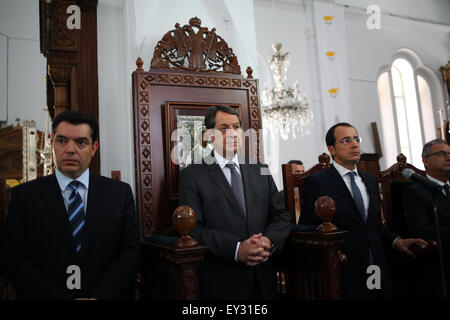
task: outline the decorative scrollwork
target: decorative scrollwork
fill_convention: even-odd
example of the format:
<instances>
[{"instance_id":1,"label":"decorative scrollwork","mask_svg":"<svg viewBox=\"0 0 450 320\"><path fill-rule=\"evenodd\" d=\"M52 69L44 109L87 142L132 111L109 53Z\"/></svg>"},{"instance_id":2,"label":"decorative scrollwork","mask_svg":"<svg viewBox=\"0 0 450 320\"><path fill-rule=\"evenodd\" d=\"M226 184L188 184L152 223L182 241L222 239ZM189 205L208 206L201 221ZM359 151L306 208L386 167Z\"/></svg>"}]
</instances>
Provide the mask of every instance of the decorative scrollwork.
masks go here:
<instances>
[{"instance_id":1,"label":"decorative scrollwork","mask_svg":"<svg viewBox=\"0 0 450 320\"><path fill-rule=\"evenodd\" d=\"M214 28L210 31L205 27L201 27L201 20L196 17L189 19L189 24L181 27L179 23L175 24L175 29L166 33L156 46L151 64L152 68L159 68L180 69L194 71L217 72L241 74L240 68L237 58L234 54L233 51L223 39L215 33L216 29Z\"/></svg>"}]
</instances>

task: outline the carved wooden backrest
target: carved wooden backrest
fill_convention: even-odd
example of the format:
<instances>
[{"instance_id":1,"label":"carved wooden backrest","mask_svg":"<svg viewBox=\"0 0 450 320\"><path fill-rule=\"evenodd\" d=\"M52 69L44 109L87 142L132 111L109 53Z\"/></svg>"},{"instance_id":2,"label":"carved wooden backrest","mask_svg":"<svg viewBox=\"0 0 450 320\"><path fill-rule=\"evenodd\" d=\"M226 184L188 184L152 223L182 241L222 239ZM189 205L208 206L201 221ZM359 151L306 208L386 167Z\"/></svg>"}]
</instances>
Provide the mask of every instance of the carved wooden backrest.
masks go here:
<instances>
[{"instance_id":1,"label":"carved wooden backrest","mask_svg":"<svg viewBox=\"0 0 450 320\"><path fill-rule=\"evenodd\" d=\"M292 174L292 164L282 164L283 179L284 191L285 205L288 209L291 215L291 223L296 225L295 206L295 188L298 188L298 198L301 199L305 179L310 175L321 171L326 169L331 166L330 160L330 156L324 153L318 157L319 163L314 166L308 170L301 174Z\"/></svg>"},{"instance_id":2,"label":"carved wooden backrest","mask_svg":"<svg viewBox=\"0 0 450 320\"><path fill-rule=\"evenodd\" d=\"M391 231L399 232L405 228L403 215L399 212L395 212L394 207L399 207L395 204L401 204L401 199L398 199L401 189L408 185L408 180L403 177L401 173L404 169L409 168L413 170L417 173L424 176L426 172L417 168L411 164L407 163L407 158L403 154L397 155L397 162L385 170L378 173L377 178L380 188L379 207L381 211L380 214L387 229Z\"/></svg>"},{"instance_id":3,"label":"carved wooden backrest","mask_svg":"<svg viewBox=\"0 0 450 320\"><path fill-rule=\"evenodd\" d=\"M44 143L45 133L38 130L34 127L26 127L31 128L27 132L32 136L35 142L34 148L31 144L27 146L24 136L24 131L22 125L16 124L18 125L11 125L4 128L0 128L0 178L15 180L14 185L19 183L21 179L27 180L24 176L24 169L23 171L25 153L24 149L31 153L33 149L36 155L31 159L27 159L29 164L34 163L37 168L30 169L29 165L28 170L35 170L34 175L38 177L42 176L44 168L39 151L43 149ZM31 158L30 153L27 157ZM7 181L7 183L11 183L11 181ZM18 123L21 120L17 119Z\"/></svg>"},{"instance_id":4,"label":"carved wooden backrest","mask_svg":"<svg viewBox=\"0 0 450 320\"><path fill-rule=\"evenodd\" d=\"M178 116L202 117L210 106L221 104L228 105L240 112L243 130L251 128L257 131L261 128L261 116L258 92L258 79L253 79L251 68L247 68L247 78L241 75L237 58L226 42L212 30L201 26L200 18L191 18L188 25L182 26L177 23L174 29L166 33L156 46L149 71L144 71L142 67L143 63L141 59L137 59L137 69L132 76L136 189L137 209L139 213L142 237L152 234L166 234L170 232L171 215L177 204L177 186L179 167L170 161L175 142L171 140L171 134L177 127ZM262 153L258 147L258 156Z\"/></svg>"},{"instance_id":5,"label":"carved wooden backrest","mask_svg":"<svg viewBox=\"0 0 450 320\"><path fill-rule=\"evenodd\" d=\"M23 162L22 159L23 146L22 139L22 128L20 125L12 126L12 125L5 128L0 129L0 177L6 179L15 179L20 180L23 174L22 169Z\"/></svg>"},{"instance_id":6,"label":"carved wooden backrest","mask_svg":"<svg viewBox=\"0 0 450 320\"><path fill-rule=\"evenodd\" d=\"M372 153L368 154L369 153L363 153L365 154L361 154L361 156L360 160L357 165L358 169L358 170L369 173L375 176L379 173L380 169L379 160L380 156L376 153Z\"/></svg>"}]
</instances>

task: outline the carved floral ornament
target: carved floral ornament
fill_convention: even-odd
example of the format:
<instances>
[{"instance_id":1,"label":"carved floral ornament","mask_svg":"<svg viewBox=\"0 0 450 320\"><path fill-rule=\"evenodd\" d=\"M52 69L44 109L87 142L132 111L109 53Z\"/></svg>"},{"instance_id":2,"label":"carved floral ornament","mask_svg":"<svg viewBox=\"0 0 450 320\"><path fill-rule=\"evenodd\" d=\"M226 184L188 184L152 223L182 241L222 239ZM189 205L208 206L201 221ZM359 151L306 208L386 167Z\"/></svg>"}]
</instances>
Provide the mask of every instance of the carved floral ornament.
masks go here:
<instances>
[{"instance_id":1,"label":"carved floral ornament","mask_svg":"<svg viewBox=\"0 0 450 320\"><path fill-rule=\"evenodd\" d=\"M180 69L192 71L206 71L242 74L237 59L233 51L223 39L215 33L216 29L214 28L210 31L205 27L201 27L201 20L196 17L189 19L189 24L182 27L179 23L175 24L175 29L166 33L158 43L155 48L151 65L152 68L161 68Z\"/></svg>"}]
</instances>

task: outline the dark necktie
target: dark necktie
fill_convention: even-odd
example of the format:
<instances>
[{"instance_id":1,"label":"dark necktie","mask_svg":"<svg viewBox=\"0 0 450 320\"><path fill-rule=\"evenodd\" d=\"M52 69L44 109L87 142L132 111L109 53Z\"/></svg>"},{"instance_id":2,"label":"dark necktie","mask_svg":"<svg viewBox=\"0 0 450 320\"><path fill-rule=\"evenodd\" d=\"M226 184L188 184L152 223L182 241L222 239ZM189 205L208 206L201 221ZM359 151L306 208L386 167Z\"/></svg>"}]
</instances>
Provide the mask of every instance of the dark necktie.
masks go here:
<instances>
[{"instance_id":1,"label":"dark necktie","mask_svg":"<svg viewBox=\"0 0 450 320\"><path fill-rule=\"evenodd\" d=\"M447 200L450 201L450 186L447 184L446 183L443 187L445 191Z\"/></svg>"},{"instance_id":2,"label":"dark necktie","mask_svg":"<svg viewBox=\"0 0 450 320\"><path fill-rule=\"evenodd\" d=\"M351 185L353 196L353 198L358 209L364 221L366 221L366 216L365 212L364 203L361 192L355 181L355 177L356 173L352 171L347 174L350 176L351 181Z\"/></svg>"},{"instance_id":3,"label":"dark necktie","mask_svg":"<svg viewBox=\"0 0 450 320\"><path fill-rule=\"evenodd\" d=\"M240 175L237 171L234 163L231 162L226 165L230 170L231 172L231 187L235 196L235 197L239 204L244 214L246 214L246 210L244 192L243 186L242 179Z\"/></svg>"},{"instance_id":4,"label":"dark necktie","mask_svg":"<svg viewBox=\"0 0 450 320\"><path fill-rule=\"evenodd\" d=\"M72 190L69 200L68 210L69 220L71 224L72 228L72 234L74 238L76 246L76 251L79 252L81 248L82 231L84 224L84 209L83 202L80 195L77 190L80 184L80 181L73 181L68 185Z\"/></svg>"},{"instance_id":5,"label":"dark necktie","mask_svg":"<svg viewBox=\"0 0 450 320\"><path fill-rule=\"evenodd\" d=\"M347 174L350 176L351 180L351 185L353 196L353 198L358 209L363 219L363 221L366 221L366 215L364 205L364 203L361 192L355 181L355 178L356 172L352 171ZM375 264L374 263L374 259L372 251L369 244L369 253L368 251L369 259L369 265Z\"/></svg>"}]
</instances>

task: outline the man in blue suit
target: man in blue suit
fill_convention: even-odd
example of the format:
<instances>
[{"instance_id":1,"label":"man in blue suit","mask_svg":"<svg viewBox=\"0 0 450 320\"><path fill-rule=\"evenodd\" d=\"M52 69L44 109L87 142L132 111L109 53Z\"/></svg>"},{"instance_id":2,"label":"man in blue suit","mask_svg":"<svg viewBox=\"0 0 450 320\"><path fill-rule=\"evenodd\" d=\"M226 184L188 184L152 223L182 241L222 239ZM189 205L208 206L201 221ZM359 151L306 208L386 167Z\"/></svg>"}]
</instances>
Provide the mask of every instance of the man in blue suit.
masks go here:
<instances>
[{"instance_id":1,"label":"man in blue suit","mask_svg":"<svg viewBox=\"0 0 450 320\"><path fill-rule=\"evenodd\" d=\"M315 201L321 196L330 196L336 203L336 212L332 222L341 230L347 230L348 234L340 250L347 255L348 263L342 274L342 281L344 299L356 299L389 298L392 290L389 271L386 263L385 246L391 246L408 254L413 255L409 250L409 246L415 243L428 244L422 239L402 239L394 234L387 231L378 219L378 185L376 179L371 175L357 170L356 165L360 158L360 148L361 138L354 127L348 123L338 123L329 129L326 136L327 147L334 161L333 166L319 173L309 176L305 181L299 224L317 225L321 223L314 211ZM381 289L369 289L366 282L371 273L366 273L369 265L376 265L380 268L381 276Z\"/></svg>"}]
</instances>

